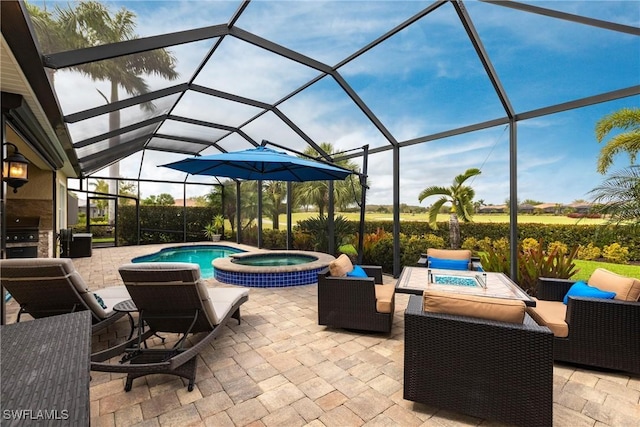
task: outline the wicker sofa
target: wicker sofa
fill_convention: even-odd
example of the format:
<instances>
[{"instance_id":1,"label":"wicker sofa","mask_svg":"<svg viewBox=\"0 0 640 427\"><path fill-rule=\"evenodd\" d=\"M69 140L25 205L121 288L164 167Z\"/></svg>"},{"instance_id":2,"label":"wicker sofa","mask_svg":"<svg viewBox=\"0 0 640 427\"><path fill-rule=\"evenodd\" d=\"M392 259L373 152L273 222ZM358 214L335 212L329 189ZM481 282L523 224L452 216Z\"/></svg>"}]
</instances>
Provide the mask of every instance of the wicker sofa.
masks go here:
<instances>
[{"instance_id":1,"label":"wicker sofa","mask_svg":"<svg viewBox=\"0 0 640 427\"><path fill-rule=\"evenodd\" d=\"M318 273L318 324L340 328L387 333L391 331L395 309L395 289L393 284L383 285L382 268L378 266L361 266L366 273L368 277L332 276L329 266Z\"/></svg>"},{"instance_id":2,"label":"wicker sofa","mask_svg":"<svg viewBox=\"0 0 640 427\"><path fill-rule=\"evenodd\" d=\"M602 290L615 292L617 285L624 284L625 288L617 290L615 299L607 299L572 296L568 297L566 305L561 301L575 282L570 280L549 278L540 278L538 282L537 295L538 300L535 308L529 308L530 313L538 323L546 325L554 332L554 360L561 361L640 374L640 303L638 299L640 292L640 280L617 275L604 269L596 269L587 283Z\"/></svg>"},{"instance_id":3,"label":"wicker sofa","mask_svg":"<svg viewBox=\"0 0 640 427\"><path fill-rule=\"evenodd\" d=\"M523 323L511 323L465 316L424 311L422 296L411 295L405 314L404 395L405 399L486 419L522 426L552 426L553 367L552 350L553 336L549 329L539 325L525 313Z\"/></svg>"}]
</instances>

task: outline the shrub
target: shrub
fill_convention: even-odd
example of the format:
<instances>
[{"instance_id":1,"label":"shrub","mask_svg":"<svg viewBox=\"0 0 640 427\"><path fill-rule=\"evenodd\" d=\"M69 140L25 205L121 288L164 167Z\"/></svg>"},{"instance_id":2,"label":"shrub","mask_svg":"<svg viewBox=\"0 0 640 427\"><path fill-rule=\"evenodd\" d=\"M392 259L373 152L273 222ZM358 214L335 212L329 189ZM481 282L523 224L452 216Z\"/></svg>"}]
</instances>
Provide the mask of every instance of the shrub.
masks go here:
<instances>
[{"instance_id":1,"label":"shrub","mask_svg":"<svg viewBox=\"0 0 640 427\"><path fill-rule=\"evenodd\" d=\"M286 239L286 231L281 230L267 229L263 229L263 247L270 249L286 249L287 244Z\"/></svg>"},{"instance_id":2,"label":"shrub","mask_svg":"<svg viewBox=\"0 0 640 427\"><path fill-rule=\"evenodd\" d=\"M613 243L610 245L605 245L602 252L602 256L608 261L613 263L624 264L628 263L629 259L629 252L627 247L623 247L618 243Z\"/></svg>"},{"instance_id":3,"label":"shrub","mask_svg":"<svg viewBox=\"0 0 640 427\"><path fill-rule=\"evenodd\" d=\"M378 228L375 233L369 233L364 235L363 242L363 258L365 264L378 265L373 262L372 251L377 242L387 237L392 235L386 231L382 228ZM392 271L391 269L386 271Z\"/></svg>"},{"instance_id":4,"label":"shrub","mask_svg":"<svg viewBox=\"0 0 640 427\"><path fill-rule=\"evenodd\" d=\"M478 247L481 252L487 252L488 250L493 248L491 239L490 238L485 236L482 240L478 241Z\"/></svg>"},{"instance_id":5,"label":"shrub","mask_svg":"<svg viewBox=\"0 0 640 427\"><path fill-rule=\"evenodd\" d=\"M298 222L298 226L301 231L309 233L313 237L314 243L314 250L324 252L328 252L329 242L327 216L319 216ZM348 221L344 216L338 215L334 220L334 247L336 250L346 236L352 235L355 231L356 227L356 222Z\"/></svg>"},{"instance_id":6,"label":"shrub","mask_svg":"<svg viewBox=\"0 0 640 427\"><path fill-rule=\"evenodd\" d=\"M445 240L441 237L435 235L431 233L425 235L422 240L424 241L425 250L422 251L425 252L427 248L444 248L445 246Z\"/></svg>"},{"instance_id":7,"label":"shrub","mask_svg":"<svg viewBox=\"0 0 640 427\"><path fill-rule=\"evenodd\" d=\"M567 279L578 273L573 260L578 250L577 245L567 254L561 254L557 247L545 254L543 242L541 239L536 246L532 245L526 252L520 244L518 250L518 274L517 283L527 293L535 296L538 278L543 277L563 278ZM509 275L511 265L510 248L499 245L490 248L481 256L484 271L501 272Z\"/></svg>"},{"instance_id":8,"label":"shrub","mask_svg":"<svg viewBox=\"0 0 640 427\"><path fill-rule=\"evenodd\" d=\"M364 264L377 265L381 266L385 272L389 272L393 271L393 237L390 233L385 233L385 236L373 243L369 250L368 257L364 263Z\"/></svg>"},{"instance_id":9,"label":"shrub","mask_svg":"<svg viewBox=\"0 0 640 427\"><path fill-rule=\"evenodd\" d=\"M338 247L338 251L339 253L347 255L350 259L353 264L357 263L358 252L354 245L350 243L347 243L342 245Z\"/></svg>"},{"instance_id":10,"label":"shrub","mask_svg":"<svg viewBox=\"0 0 640 427\"><path fill-rule=\"evenodd\" d=\"M554 241L549 244L547 250L550 253L556 250L561 254L563 255L567 253L568 249L567 245L559 241Z\"/></svg>"},{"instance_id":11,"label":"shrub","mask_svg":"<svg viewBox=\"0 0 640 427\"><path fill-rule=\"evenodd\" d=\"M464 240L460 248L470 250L474 253L478 252L479 248L479 244L478 240L474 237L469 237L465 239Z\"/></svg>"},{"instance_id":12,"label":"shrub","mask_svg":"<svg viewBox=\"0 0 640 427\"><path fill-rule=\"evenodd\" d=\"M541 239L539 248L525 252L519 250L518 263L518 284L528 293L532 295L536 295L538 277L544 277L568 279L578 272L573 261L578 251L578 246L573 247L569 253L563 253L561 246L557 245L547 252L543 251L543 243Z\"/></svg>"},{"instance_id":13,"label":"shrub","mask_svg":"<svg viewBox=\"0 0 640 427\"><path fill-rule=\"evenodd\" d=\"M525 238L522 242L522 248L524 251L537 250L539 247L539 241L533 238L529 237Z\"/></svg>"},{"instance_id":14,"label":"shrub","mask_svg":"<svg viewBox=\"0 0 640 427\"><path fill-rule=\"evenodd\" d=\"M306 250L310 251L314 250L314 245L313 238L310 234L300 231L293 231L293 245L294 249L301 250Z\"/></svg>"},{"instance_id":15,"label":"shrub","mask_svg":"<svg viewBox=\"0 0 640 427\"><path fill-rule=\"evenodd\" d=\"M509 250L509 241L507 238L503 237L493 241L491 245L494 249L499 250Z\"/></svg>"},{"instance_id":16,"label":"shrub","mask_svg":"<svg viewBox=\"0 0 640 427\"><path fill-rule=\"evenodd\" d=\"M601 255L602 250L591 242L585 246L580 244L578 252L577 258L583 260L593 260L598 259Z\"/></svg>"}]
</instances>

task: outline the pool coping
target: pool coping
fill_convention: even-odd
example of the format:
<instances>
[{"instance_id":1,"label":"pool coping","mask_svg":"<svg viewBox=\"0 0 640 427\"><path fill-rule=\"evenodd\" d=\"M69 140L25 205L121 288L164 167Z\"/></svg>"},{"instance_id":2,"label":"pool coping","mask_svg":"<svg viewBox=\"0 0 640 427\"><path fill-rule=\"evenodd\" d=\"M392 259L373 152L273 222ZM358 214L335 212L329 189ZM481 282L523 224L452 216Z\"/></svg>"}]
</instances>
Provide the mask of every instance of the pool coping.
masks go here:
<instances>
[{"instance_id":1,"label":"pool coping","mask_svg":"<svg viewBox=\"0 0 640 427\"><path fill-rule=\"evenodd\" d=\"M334 260L335 256L320 252L292 250L254 250L232 255L228 257L213 259L212 264L215 269L236 273L282 273L320 269L328 266L330 262ZM291 255L314 256L319 259L307 263L296 265L274 266L251 266L233 263L233 259L266 254L282 254Z\"/></svg>"}]
</instances>

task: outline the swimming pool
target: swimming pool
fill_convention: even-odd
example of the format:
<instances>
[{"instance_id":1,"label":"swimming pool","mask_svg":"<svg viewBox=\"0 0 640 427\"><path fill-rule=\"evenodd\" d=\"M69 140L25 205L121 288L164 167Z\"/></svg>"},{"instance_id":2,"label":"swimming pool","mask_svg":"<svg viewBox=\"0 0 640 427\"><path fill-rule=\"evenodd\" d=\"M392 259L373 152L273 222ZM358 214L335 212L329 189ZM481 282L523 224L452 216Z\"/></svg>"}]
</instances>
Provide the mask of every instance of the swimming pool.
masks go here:
<instances>
[{"instance_id":1,"label":"swimming pool","mask_svg":"<svg viewBox=\"0 0 640 427\"><path fill-rule=\"evenodd\" d=\"M190 246L181 246L165 248L155 253L135 258L131 261L134 263L149 262L180 262L195 263L200 266L201 274L203 278L214 278L214 271L212 263L213 259L228 257L233 254L241 253L246 251L239 249L221 245L192 245Z\"/></svg>"}]
</instances>

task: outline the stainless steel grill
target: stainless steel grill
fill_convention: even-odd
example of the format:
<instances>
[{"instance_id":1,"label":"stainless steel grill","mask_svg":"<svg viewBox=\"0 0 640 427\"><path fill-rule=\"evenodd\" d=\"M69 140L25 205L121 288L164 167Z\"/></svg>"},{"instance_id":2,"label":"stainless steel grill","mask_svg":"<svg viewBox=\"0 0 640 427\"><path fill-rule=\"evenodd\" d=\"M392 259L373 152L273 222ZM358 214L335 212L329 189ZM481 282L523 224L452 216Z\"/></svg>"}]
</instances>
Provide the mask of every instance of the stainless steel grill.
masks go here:
<instances>
[{"instance_id":1,"label":"stainless steel grill","mask_svg":"<svg viewBox=\"0 0 640 427\"><path fill-rule=\"evenodd\" d=\"M6 254L7 258L38 258L39 227L40 217L7 217L6 248Z\"/></svg>"},{"instance_id":2,"label":"stainless steel grill","mask_svg":"<svg viewBox=\"0 0 640 427\"><path fill-rule=\"evenodd\" d=\"M7 224L6 243L18 243L39 242L39 227L40 217L7 217Z\"/></svg>"}]
</instances>

